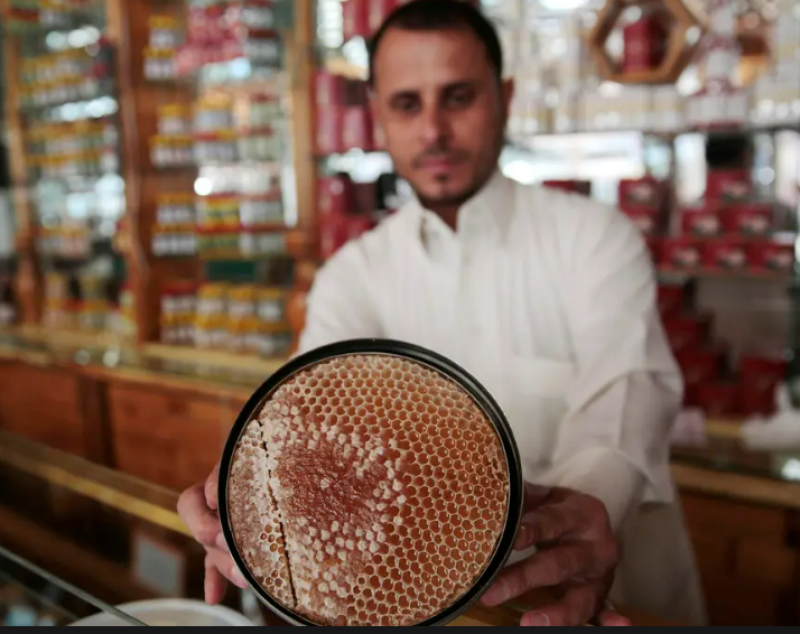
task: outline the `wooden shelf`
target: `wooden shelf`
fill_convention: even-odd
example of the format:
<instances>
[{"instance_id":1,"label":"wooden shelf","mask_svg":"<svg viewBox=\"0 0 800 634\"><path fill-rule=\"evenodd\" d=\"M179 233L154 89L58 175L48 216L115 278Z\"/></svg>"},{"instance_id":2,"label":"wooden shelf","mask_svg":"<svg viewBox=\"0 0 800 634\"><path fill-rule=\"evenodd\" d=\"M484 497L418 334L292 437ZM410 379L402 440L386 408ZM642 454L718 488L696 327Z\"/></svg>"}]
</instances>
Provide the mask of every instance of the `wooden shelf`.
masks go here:
<instances>
[{"instance_id":1,"label":"wooden shelf","mask_svg":"<svg viewBox=\"0 0 800 634\"><path fill-rule=\"evenodd\" d=\"M695 277L727 279L743 279L762 280L787 281L791 278L791 274L787 272L762 271L749 269L739 270L724 270L708 268L686 269L666 267L658 267L658 274L663 277L684 277L688 278Z\"/></svg>"},{"instance_id":2,"label":"wooden shelf","mask_svg":"<svg viewBox=\"0 0 800 634\"><path fill-rule=\"evenodd\" d=\"M159 344L146 344L141 352L146 358L204 366L221 370L227 370L251 374L260 374L266 379L287 362L288 358L278 358L268 359L251 355L230 353L222 351L206 350L190 347Z\"/></svg>"}]
</instances>

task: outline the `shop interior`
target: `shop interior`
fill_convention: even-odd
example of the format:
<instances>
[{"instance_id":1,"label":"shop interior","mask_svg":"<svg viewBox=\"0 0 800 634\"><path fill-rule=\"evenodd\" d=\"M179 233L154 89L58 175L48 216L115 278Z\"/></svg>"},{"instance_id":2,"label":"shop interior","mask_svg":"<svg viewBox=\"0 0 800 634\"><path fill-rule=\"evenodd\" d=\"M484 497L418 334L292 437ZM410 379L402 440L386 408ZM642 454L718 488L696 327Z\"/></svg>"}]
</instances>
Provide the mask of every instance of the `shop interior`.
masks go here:
<instances>
[{"instance_id":1,"label":"shop interior","mask_svg":"<svg viewBox=\"0 0 800 634\"><path fill-rule=\"evenodd\" d=\"M219 458L231 426L255 389L291 356L303 328L306 298L317 270L336 252L402 206L411 191L396 175L368 106L366 41L397 2L370 0L0 0L2 132L0 136L0 625L64 625L137 601L203 598L203 549L194 542L175 511L180 491L205 479ZM800 178L800 0L482 0L502 39L506 73L517 85L500 168L506 176L526 184L559 188L616 206L636 222L650 247L662 321L686 384L685 403L672 437L672 467L701 575L711 625L799 625L800 619L800 267L797 242ZM224 604L237 614L212 617L264 624L269 617L250 593L230 592ZM463 624L517 624L523 603L498 610L475 607L461 618ZM633 614L634 624L663 625L649 614Z\"/></svg>"}]
</instances>

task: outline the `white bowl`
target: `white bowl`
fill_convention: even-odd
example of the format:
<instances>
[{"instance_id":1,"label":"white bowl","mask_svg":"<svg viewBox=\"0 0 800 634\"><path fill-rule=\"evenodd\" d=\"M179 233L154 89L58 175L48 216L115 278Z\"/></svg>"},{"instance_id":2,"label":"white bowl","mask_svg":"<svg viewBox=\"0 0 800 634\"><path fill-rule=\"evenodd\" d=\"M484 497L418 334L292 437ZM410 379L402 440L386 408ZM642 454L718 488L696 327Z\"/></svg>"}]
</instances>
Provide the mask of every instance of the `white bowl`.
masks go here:
<instances>
[{"instance_id":1,"label":"white bowl","mask_svg":"<svg viewBox=\"0 0 800 634\"><path fill-rule=\"evenodd\" d=\"M253 623L240 614L227 608L219 606L210 606L202 602L178 599L164 599L139 602L116 606L119 610L149 626L175 627L179 626L200 627L254 627ZM129 626L129 624L110 614L101 613L73 623L72 627L86 627Z\"/></svg>"}]
</instances>

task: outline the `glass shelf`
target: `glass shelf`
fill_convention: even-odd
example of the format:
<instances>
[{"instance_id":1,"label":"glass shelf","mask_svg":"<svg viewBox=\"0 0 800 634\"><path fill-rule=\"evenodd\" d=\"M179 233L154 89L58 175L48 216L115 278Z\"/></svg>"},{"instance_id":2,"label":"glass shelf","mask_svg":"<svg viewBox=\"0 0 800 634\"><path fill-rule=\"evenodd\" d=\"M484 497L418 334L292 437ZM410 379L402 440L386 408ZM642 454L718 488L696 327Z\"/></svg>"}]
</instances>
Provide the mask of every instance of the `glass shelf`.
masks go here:
<instances>
[{"instance_id":1,"label":"glass shelf","mask_svg":"<svg viewBox=\"0 0 800 634\"><path fill-rule=\"evenodd\" d=\"M83 619L99 614L105 614L128 626L144 626L142 622L130 616L119 609L107 604L4 548L0 545L0 626L63 626L73 624Z\"/></svg>"}]
</instances>

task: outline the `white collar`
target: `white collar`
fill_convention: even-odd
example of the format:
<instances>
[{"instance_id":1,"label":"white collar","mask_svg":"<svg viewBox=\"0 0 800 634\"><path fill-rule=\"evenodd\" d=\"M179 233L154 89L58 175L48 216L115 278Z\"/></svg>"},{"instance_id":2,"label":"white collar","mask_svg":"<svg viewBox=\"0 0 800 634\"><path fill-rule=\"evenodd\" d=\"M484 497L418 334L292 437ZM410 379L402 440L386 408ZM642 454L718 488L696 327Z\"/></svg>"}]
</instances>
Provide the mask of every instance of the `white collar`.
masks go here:
<instances>
[{"instance_id":1,"label":"white collar","mask_svg":"<svg viewBox=\"0 0 800 634\"><path fill-rule=\"evenodd\" d=\"M486 237L501 240L506 237L513 211L513 200L510 195L513 191L513 181L508 179L497 169L488 181L472 198L462 205L458 213L456 233L446 225L437 214L425 208L415 194L408 205L415 211L415 227L424 245L431 239L445 238L450 239L478 233Z\"/></svg>"}]
</instances>

